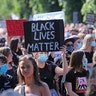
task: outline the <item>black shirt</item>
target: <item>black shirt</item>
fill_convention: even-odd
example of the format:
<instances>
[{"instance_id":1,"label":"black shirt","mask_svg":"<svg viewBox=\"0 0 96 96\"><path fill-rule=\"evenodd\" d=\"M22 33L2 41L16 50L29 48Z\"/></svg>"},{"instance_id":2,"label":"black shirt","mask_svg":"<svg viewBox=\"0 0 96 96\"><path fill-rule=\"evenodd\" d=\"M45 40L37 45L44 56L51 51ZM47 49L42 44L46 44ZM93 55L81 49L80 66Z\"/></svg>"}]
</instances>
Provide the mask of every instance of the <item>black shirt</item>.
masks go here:
<instances>
[{"instance_id":1,"label":"black shirt","mask_svg":"<svg viewBox=\"0 0 96 96\"><path fill-rule=\"evenodd\" d=\"M48 84L48 85L50 89L54 89L54 81L55 71L56 65L54 64L45 64L45 67L43 68L39 68L40 79Z\"/></svg>"},{"instance_id":2,"label":"black shirt","mask_svg":"<svg viewBox=\"0 0 96 96\"><path fill-rule=\"evenodd\" d=\"M14 80L11 75L6 74L4 75L0 75L0 93L5 90L9 89L10 88L14 88Z\"/></svg>"},{"instance_id":3,"label":"black shirt","mask_svg":"<svg viewBox=\"0 0 96 96\"><path fill-rule=\"evenodd\" d=\"M89 72L84 69L82 72L74 72L74 70L72 69L70 70L69 71L66 75L65 83L66 82L70 82L72 85L72 90L77 94L80 96L84 96L85 93L87 88L87 80Z\"/></svg>"}]
</instances>

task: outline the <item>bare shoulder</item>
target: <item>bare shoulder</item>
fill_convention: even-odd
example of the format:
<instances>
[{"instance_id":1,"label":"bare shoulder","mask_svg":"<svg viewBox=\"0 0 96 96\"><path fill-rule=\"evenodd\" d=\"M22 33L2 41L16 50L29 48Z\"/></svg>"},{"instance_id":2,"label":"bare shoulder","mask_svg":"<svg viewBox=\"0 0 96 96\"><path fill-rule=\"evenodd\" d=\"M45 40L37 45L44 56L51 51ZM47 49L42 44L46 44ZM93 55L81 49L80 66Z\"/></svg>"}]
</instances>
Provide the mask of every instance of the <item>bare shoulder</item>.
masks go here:
<instances>
[{"instance_id":1,"label":"bare shoulder","mask_svg":"<svg viewBox=\"0 0 96 96\"><path fill-rule=\"evenodd\" d=\"M21 85L17 85L14 89L14 91L15 91L19 92L21 88Z\"/></svg>"},{"instance_id":2,"label":"bare shoulder","mask_svg":"<svg viewBox=\"0 0 96 96\"><path fill-rule=\"evenodd\" d=\"M42 96L47 96L51 96L50 90L47 84L48 83L42 82L42 86L40 86L40 89ZM46 94L47 94L48 95L46 95Z\"/></svg>"},{"instance_id":3,"label":"bare shoulder","mask_svg":"<svg viewBox=\"0 0 96 96\"><path fill-rule=\"evenodd\" d=\"M43 88L48 87L47 83L43 82L42 81L42 86L41 87Z\"/></svg>"}]
</instances>

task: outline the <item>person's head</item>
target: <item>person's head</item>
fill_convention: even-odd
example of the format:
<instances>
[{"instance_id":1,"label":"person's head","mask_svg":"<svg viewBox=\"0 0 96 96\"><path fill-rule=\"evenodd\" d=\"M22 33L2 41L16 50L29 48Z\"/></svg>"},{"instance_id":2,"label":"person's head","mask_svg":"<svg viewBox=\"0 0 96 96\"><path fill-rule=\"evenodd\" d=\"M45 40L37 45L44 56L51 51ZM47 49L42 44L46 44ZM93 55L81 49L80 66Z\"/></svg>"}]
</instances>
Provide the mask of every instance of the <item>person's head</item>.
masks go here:
<instances>
[{"instance_id":1,"label":"person's head","mask_svg":"<svg viewBox=\"0 0 96 96\"><path fill-rule=\"evenodd\" d=\"M21 96L17 91L16 93L13 89L10 89L3 91L1 95L0 96Z\"/></svg>"},{"instance_id":2,"label":"person's head","mask_svg":"<svg viewBox=\"0 0 96 96\"><path fill-rule=\"evenodd\" d=\"M40 82L39 80L39 76L38 73L39 75L37 64L35 60L35 58L34 60L31 54L27 54L27 55L20 56L19 61L18 69L17 70L17 74L19 78L19 83L21 83L25 82L26 83L25 79L28 78L33 78L34 82L37 84L41 83Z\"/></svg>"},{"instance_id":3,"label":"person's head","mask_svg":"<svg viewBox=\"0 0 96 96\"><path fill-rule=\"evenodd\" d=\"M74 35L72 36L71 36L66 39L65 38L64 45L65 43L67 53L70 54L72 53L74 49L77 49L75 48L76 46L75 42L79 39L78 36Z\"/></svg>"},{"instance_id":4,"label":"person's head","mask_svg":"<svg viewBox=\"0 0 96 96\"><path fill-rule=\"evenodd\" d=\"M71 35L77 35L79 32L80 31L76 28L72 28L70 31Z\"/></svg>"},{"instance_id":5,"label":"person's head","mask_svg":"<svg viewBox=\"0 0 96 96\"><path fill-rule=\"evenodd\" d=\"M96 67L94 67L93 69L92 67L92 72L91 72L89 77L87 89L86 94L85 96L96 96Z\"/></svg>"},{"instance_id":6,"label":"person's head","mask_svg":"<svg viewBox=\"0 0 96 96\"><path fill-rule=\"evenodd\" d=\"M88 34L92 34L92 33L94 29L92 26L89 26L88 29Z\"/></svg>"},{"instance_id":7,"label":"person's head","mask_svg":"<svg viewBox=\"0 0 96 96\"><path fill-rule=\"evenodd\" d=\"M6 56L0 53L0 65L5 64L7 63L7 59Z\"/></svg>"},{"instance_id":8,"label":"person's head","mask_svg":"<svg viewBox=\"0 0 96 96\"><path fill-rule=\"evenodd\" d=\"M7 58L8 63L12 62L12 53L10 48L8 47L0 47L0 53L4 54Z\"/></svg>"},{"instance_id":9,"label":"person's head","mask_svg":"<svg viewBox=\"0 0 96 96\"><path fill-rule=\"evenodd\" d=\"M70 54L73 52L74 48L74 43L72 41L68 41L67 43L66 41L66 45L65 43L67 53Z\"/></svg>"},{"instance_id":10,"label":"person's head","mask_svg":"<svg viewBox=\"0 0 96 96\"><path fill-rule=\"evenodd\" d=\"M48 52L35 52L37 53L33 53L33 55L35 58L36 59L41 63L43 63L47 61L48 59Z\"/></svg>"},{"instance_id":11,"label":"person's head","mask_svg":"<svg viewBox=\"0 0 96 96\"><path fill-rule=\"evenodd\" d=\"M79 51L73 51L70 58L69 67L71 67L75 69L79 69L82 70L83 68L83 62L85 58L85 55L83 51L77 50Z\"/></svg>"},{"instance_id":12,"label":"person's head","mask_svg":"<svg viewBox=\"0 0 96 96\"><path fill-rule=\"evenodd\" d=\"M80 39L84 39L85 35L83 32L80 32L78 35L78 36Z\"/></svg>"},{"instance_id":13,"label":"person's head","mask_svg":"<svg viewBox=\"0 0 96 96\"><path fill-rule=\"evenodd\" d=\"M84 49L85 50L90 47L93 40L93 36L91 34L87 34L84 38L83 43L81 49Z\"/></svg>"},{"instance_id":14,"label":"person's head","mask_svg":"<svg viewBox=\"0 0 96 96\"><path fill-rule=\"evenodd\" d=\"M10 46L11 50L14 52L16 52L19 47L21 46L21 42L19 38L13 37L12 39L11 37Z\"/></svg>"}]
</instances>

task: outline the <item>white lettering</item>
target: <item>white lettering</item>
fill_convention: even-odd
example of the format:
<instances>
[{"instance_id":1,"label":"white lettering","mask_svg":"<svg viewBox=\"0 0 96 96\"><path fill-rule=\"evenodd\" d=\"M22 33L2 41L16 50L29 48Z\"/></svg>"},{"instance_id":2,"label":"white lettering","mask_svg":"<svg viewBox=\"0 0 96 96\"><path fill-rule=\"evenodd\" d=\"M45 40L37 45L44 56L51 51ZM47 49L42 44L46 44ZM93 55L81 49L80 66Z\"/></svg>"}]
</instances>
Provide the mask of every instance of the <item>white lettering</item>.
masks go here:
<instances>
[{"instance_id":1,"label":"white lettering","mask_svg":"<svg viewBox=\"0 0 96 96\"><path fill-rule=\"evenodd\" d=\"M45 25L45 29L47 30L51 29L47 27L47 24L49 24L49 22L46 22Z\"/></svg>"},{"instance_id":2,"label":"white lettering","mask_svg":"<svg viewBox=\"0 0 96 96\"><path fill-rule=\"evenodd\" d=\"M55 42L54 50L59 50L59 43L57 42Z\"/></svg>"},{"instance_id":3,"label":"white lettering","mask_svg":"<svg viewBox=\"0 0 96 96\"><path fill-rule=\"evenodd\" d=\"M42 23L38 22L36 23L32 23L31 28L32 33L33 32L44 31L54 30L54 22L48 22Z\"/></svg>"},{"instance_id":4,"label":"white lettering","mask_svg":"<svg viewBox=\"0 0 96 96\"><path fill-rule=\"evenodd\" d=\"M40 38L41 37L37 37L37 32L34 32L34 40L39 40Z\"/></svg>"},{"instance_id":5,"label":"white lettering","mask_svg":"<svg viewBox=\"0 0 96 96\"><path fill-rule=\"evenodd\" d=\"M55 31L50 31L52 32L49 31L47 32L34 32L34 40L38 40L36 41L41 40L46 40L44 39L48 40L51 40L55 38Z\"/></svg>"},{"instance_id":6,"label":"white lettering","mask_svg":"<svg viewBox=\"0 0 96 96\"><path fill-rule=\"evenodd\" d=\"M33 46L34 48L33 44L28 44L27 47L27 51L30 49L32 49L33 52Z\"/></svg>"},{"instance_id":7,"label":"white lettering","mask_svg":"<svg viewBox=\"0 0 96 96\"><path fill-rule=\"evenodd\" d=\"M32 23L32 27L31 28L32 32L35 32L36 26L35 28L35 23Z\"/></svg>"},{"instance_id":8,"label":"white lettering","mask_svg":"<svg viewBox=\"0 0 96 96\"><path fill-rule=\"evenodd\" d=\"M55 50L59 50L59 43L57 42L47 42L43 43L33 43L35 44L31 43L33 44L28 44L27 47L28 52L29 50L34 51L44 51L42 50L46 51L51 50L51 51ZM44 50L44 48L45 48L45 49Z\"/></svg>"},{"instance_id":9,"label":"white lettering","mask_svg":"<svg viewBox=\"0 0 96 96\"><path fill-rule=\"evenodd\" d=\"M54 30L54 25L53 27L54 23L55 22L50 22L50 30Z\"/></svg>"}]
</instances>

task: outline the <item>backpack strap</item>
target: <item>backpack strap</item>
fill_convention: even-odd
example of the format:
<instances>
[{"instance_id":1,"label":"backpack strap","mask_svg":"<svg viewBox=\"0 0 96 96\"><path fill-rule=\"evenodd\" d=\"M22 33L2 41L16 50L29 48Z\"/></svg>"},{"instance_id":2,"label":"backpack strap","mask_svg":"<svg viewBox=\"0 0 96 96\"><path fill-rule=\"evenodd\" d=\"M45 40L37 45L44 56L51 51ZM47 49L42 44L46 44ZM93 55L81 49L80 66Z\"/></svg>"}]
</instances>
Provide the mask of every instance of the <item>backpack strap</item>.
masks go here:
<instances>
[{"instance_id":1,"label":"backpack strap","mask_svg":"<svg viewBox=\"0 0 96 96\"><path fill-rule=\"evenodd\" d=\"M22 84L21 87L21 95L24 96L25 96L25 84Z\"/></svg>"}]
</instances>

